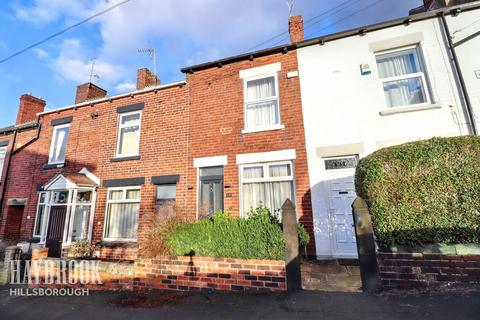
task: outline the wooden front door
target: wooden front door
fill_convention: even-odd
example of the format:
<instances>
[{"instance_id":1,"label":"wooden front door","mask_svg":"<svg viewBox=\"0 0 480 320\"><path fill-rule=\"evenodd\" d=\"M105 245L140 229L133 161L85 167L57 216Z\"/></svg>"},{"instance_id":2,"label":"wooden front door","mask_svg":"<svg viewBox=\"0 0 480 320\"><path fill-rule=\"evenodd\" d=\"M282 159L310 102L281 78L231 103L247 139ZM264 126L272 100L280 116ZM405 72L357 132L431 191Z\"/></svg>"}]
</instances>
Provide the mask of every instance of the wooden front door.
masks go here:
<instances>
[{"instance_id":1,"label":"wooden front door","mask_svg":"<svg viewBox=\"0 0 480 320\"><path fill-rule=\"evenodd\" d=\"M66 215L67 211L67 206L52 206L50 210L50 214L47 234L46 241L46 247L49 249L48 254L49 257L61 257L61 252L63 237L65 222Z\"/></svg>"}]
</instances>

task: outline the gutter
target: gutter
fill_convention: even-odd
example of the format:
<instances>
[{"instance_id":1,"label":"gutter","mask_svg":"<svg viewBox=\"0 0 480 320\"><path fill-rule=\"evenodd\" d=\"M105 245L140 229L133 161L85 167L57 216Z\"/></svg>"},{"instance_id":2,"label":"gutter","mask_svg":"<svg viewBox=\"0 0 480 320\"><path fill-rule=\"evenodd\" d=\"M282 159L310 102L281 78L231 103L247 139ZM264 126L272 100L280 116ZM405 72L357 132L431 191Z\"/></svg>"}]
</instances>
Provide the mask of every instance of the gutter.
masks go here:
<instances>
[{"instance_id":1,"label":"gutter","mask_svg":"<svg viewBox=\"0 0 480 320\"><path fill-rule=\"evenodd\" d=\"M186 85L186 81L182 80L177 82L151 87L144 89L122 94L98 99L94 99L80 103L60 108L46 111L39 113L37 113L37 117L43 115L59 112L71 109L74 109L86 106L91 106L91 105L100 103L114 100L130 96L134 96L137 95L165 89L172 87L181 86L179 87Z\"/></svg>"},{"instance_id":2,"label":"gutter","mask_svg":"<svg viewBox=\"0 0 480 320\"><path fill-rule=\"evenodd\" d=\"M6 168L5 171L5 176L4 174L5 179L2 183L2 191L0 199L0 222L2 219L3 214L3 210L2 212L4 202L7 180L9 172L11 161L13 154L14 151L17 134L17 130L15 130L14 133L11 146Z\"/></svg>"},{"instance_id":3,"label":"gutter","mask_svg":"<svg viewBox=\"0 0 480 320\"><path fill-rule=\"evenodd\" d=\"M450 32L445 16L445 12L441 11L439 14L442 25L447 37L449 49L453 58L454 68L460 82L461 92L465 102L467 114L471 125L471 130L473 135L477 135L478 132L471 102L466 85L460 66L453 41Z\"/></svg>"}]
</instances>

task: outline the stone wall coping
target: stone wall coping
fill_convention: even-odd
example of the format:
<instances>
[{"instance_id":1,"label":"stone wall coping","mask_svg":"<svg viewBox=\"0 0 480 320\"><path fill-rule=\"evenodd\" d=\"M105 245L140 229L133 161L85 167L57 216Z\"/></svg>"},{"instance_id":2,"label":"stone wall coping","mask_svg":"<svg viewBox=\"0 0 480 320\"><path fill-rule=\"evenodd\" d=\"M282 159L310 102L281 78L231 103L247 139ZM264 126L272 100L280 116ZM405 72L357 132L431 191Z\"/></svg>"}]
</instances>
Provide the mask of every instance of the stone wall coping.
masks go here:
<instances>
[{"instance_id":1,"label":"stone wall coping","mask_svg":"<svg viewBox=\"0 0 480 320\"><path fill-rule=\"evenodd\" d=\"M462 255L460 256L471 255L480 255L480 244L454 244L450 245L442 244L429 244L431 245L403 246L395 246L384 248L380 248L379 254L387 253L410 254L435 254L453 256Z\"/></svg>"},{"instance_id":2,"label":"stone wall coping","mask_svg":"<svg viewBox=\"0 0 480 320\"><path fill-rule=\"evenodd\" d=\"M209 262L232 263L252 264L257 265L265 265L284 266L285 262L282 260L270 260L250 259L228 258L201 257L197 256L170 256L168 257L144 258L138 258L137 261L141 262L164 261L175 261L190 262L188 261L197 262Z\"/></svg>"}]
</instances>

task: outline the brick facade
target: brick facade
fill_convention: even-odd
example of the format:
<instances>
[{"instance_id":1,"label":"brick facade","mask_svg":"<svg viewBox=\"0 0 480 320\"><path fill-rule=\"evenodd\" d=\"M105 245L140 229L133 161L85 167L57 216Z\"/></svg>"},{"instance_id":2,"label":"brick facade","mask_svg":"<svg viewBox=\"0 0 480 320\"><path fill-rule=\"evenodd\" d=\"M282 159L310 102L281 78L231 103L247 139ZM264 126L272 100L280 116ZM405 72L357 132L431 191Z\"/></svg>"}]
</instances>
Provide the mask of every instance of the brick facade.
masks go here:
<instances>
[{"instance_id":1,"label":"brick facade","mask_svg":"<svg viewBox=\"0 0 480 320\"><path fill-rule=\"evenodd\" d=\"M432 288L450 283L465 283L480 284L480 255L451 255L433 254L411 253L383 253L379 252L378 257L382 287L386 289L405 288Z\"/></svg>"},{"instance_id":2,"label":"brick facade","mask_svg":"<svg viewBox=\"0 0 480 320\"><path fill-rule=\"evenodd\" d=\"M149 224L158 211L155 199L155 187L150 180L152 176L179 175L176 192L176 202L177 214L189 220L197 219L198 175L193 163L195 158L222 155L227 155L228 161L224 168L224 209L234 216L240 216L240 193L239 168L235 159L238 154L267 152L294 149L297 157L293 161L295 201L299 218L309 232L312 240L308 247L309 254L314 254L313 225L299 81L298 76L287 77L288 72L298 70L296 50L226 64L220 68L214 67L187 75L187 81L170 86L159 86L127 95L81 103L72 108L42 114L39 118L39 135L36 139L37 130L30 130L30 136L17 140L25 146L13 156L4 199L23 198L28 200L23 210L22 223L19 240L26 241L32 237L38 200L38 189L62 172L77 172L84 167L103 181L113 179L144 178L145 182L141 187L141 199L138 223L138 242L126 247L122 242L116 247L102 242L107 198L107 187L97 186L92 241L96 245L103 260L134 260L143 243ZM269 131L244 133L244 94L243 81L239 76L239 71L279 62L282 68L278 73L280 116L283 128ZM139 158L122 161L115 158L119 120L117 108L143 103L141 122ZM47 166L50 147L54 128L52 121L71 117L65 165L60 168ZM84 91L94 85L87 84L78 87L77 97L87 95ZM0 225L0 239L5 233L5 218ZM6 200L1 209L4 214L9 213ZM98 87L99 97L103 96L103 90ZM137 80L143 85L146 80L142 78ZM27 144L28 138L35 140Z\"/></svg>"},{"instance_id":3,"label":"brick facade","mask_svg":"<svg viewBox=\"0 0 480 320\"><path fill-rule=\"evenodd\" d=\"M197 186L197 170L192 166L195 158L226 155L228 162L224 167L224 185L228 187L224 191L224 208L234 216L240 216L240 192L239 167L236 163L236 156L240 154L266 152L289 149L296 149L296 158L293 162L296 192L295 202L299 219L303 223L313 239L313 224L302 112L301 107L300 85L298 77L287 78L287 72L298 70L296 50L285 53L281 53L239 62L195 72L187 76L187 80L191 106L191 111L189 115L189 168L187 185L191 188L188 193L188 212L195 212L196 208ZM286 127L282 129L269 131L246 133L242 133L244 127L244 98L243 81L239 75L239 71L270 64L281 62L281 69L278 73L280 110L281 123ZM314 240L308 247L310 254L314 254Z\"/></svg>"}]
</instances>

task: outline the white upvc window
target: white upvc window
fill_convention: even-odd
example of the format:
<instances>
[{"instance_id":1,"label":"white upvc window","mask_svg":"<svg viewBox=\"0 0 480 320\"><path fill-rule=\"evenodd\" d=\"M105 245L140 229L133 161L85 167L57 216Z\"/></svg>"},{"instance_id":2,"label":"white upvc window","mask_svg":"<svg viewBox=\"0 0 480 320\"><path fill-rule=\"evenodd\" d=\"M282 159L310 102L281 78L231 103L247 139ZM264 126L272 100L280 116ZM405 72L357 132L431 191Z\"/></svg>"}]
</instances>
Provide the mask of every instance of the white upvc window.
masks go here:
<instances>
[{"instance_id":1,"label":"white upvc window","mask_svg":"<svg viewBox=\"0 0 480 320\"><path fill-rule=\"evenodd\" d=\"M109 188L107 198L107 209L105 219L104 236L104 240L109 241L133 241L137 240L137 236L140 202L140 187L121 187L119 188Z\"/></svg>"},{"instance_id":2,"label":"white upvc window","mask_svg":"<svg viewBox=\"0 0 480 320\"><path fill-rule=\"evenodd\" d=\"M279 102L278 78L277 73L274 73L269 75L265 75L244 79L244 111L245 131L261 131L281 128Z\"/></svg>"},{"instance_id":3,"label":"white upvc window","mask_svg":"<svg viewBox=\"0 0 480 320\"><path fill-rule=\"evenodd\" d=\"M35 218L35 222L33 234L33 237L40 237L47 232L43 231L46 227L46 222L47 208L48 200L47 196L48 196L47 192L40 192L38 201L36 214Z\"/></svg>"},{"instance_id":4,"label":"white upvc window","mask_svg":"<svg viewBox=\"0 0 480 320\"><path fill-rule=\"evenodd\" d=\"M119 122L117 140L116 157L124 157L135 156L139 155L140 138L141 116L141 111L136 111L132 112L124 113L119 114Z\"/></svg>"},{"instance_id":5,"label":"white upvc window","mask_svg":"<svg viewBox=\"0 0 480 320\"><path fill-rule=\"evenodd\" d=\"M70 124L65 124L61 125L54 126L49 154L49 158L48 163L51 164L62 164L65 162L69 133Z\"/></svg>"},{"instance_id":6,"label":"white upvc window","mask_svg":"<svg viewBox=\"0 0 480 320\"><path fill-rule=\"evenodd\" d=\"M0 147L0 182L2 179L3 168L6 156L7 147Z\"/></svg>"},{"instance_id":7,"label":"white upvc window","mask_svg":"<svg viewBox=\"0 0 480 320\"><path fill-rule=\"evenodd\" d=\"M276 213L280 216L281 207L288 198L293 202L295 202L293 166L291 161L284 161L280 162L262 163L244 165L240 166L241 174L242 204L242 213L245 217L251 210L261 206L269 208L272 213Z\"/></svg>"},{"instance_id":8,"label":"white upvc window","mask_svg":"<svg viewBox=\"0 0 480 320\"><path fill-rule=\"evenodd\" d=\"M382 83L383 90L387 107L390 108L405 106L412 106L426 104L430 104L431 100L426 77L424 65L418 45L392 50L375 54L379 77Z\"/></svg>"}]
</instances>

